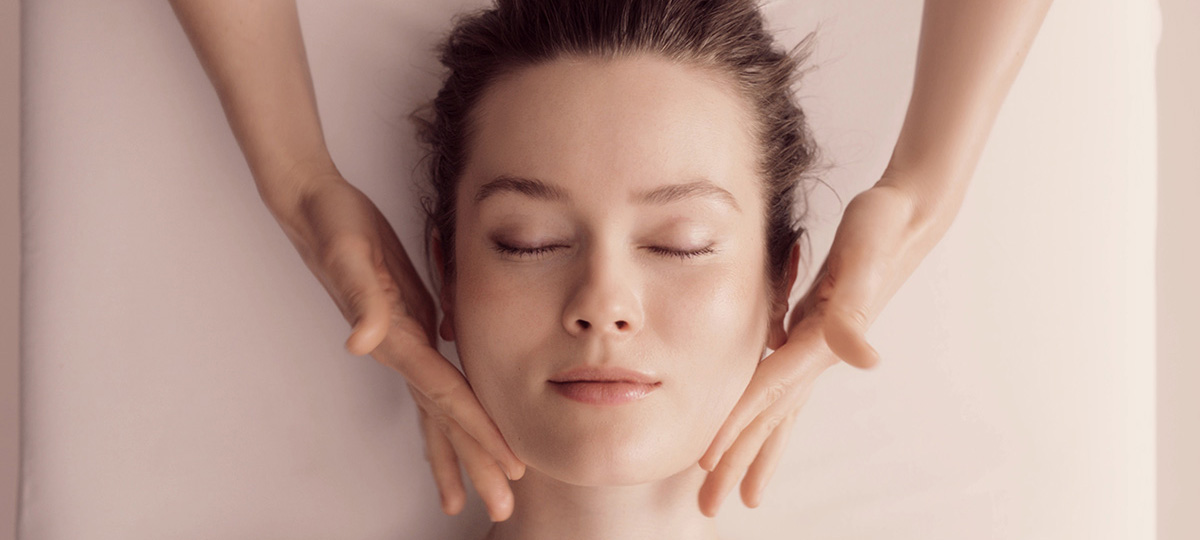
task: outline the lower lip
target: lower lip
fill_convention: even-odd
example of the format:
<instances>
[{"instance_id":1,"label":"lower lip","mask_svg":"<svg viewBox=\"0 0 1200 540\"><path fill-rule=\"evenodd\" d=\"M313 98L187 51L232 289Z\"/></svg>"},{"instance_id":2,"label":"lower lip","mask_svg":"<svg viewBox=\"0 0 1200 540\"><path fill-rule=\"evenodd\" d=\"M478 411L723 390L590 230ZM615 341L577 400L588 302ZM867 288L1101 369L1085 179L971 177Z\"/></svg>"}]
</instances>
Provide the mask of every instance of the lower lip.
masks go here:
<instances>
[{"instance_id":1,"label":"lower lip","mask_svg":"<svg viewBox=\"0 0 1200 540\"><path fill-rule=\"evenodd\" d=\"M613 405L627 403L641 399L657 388L661 383L651 384L622 381L603 382L597 381L579 381L577 382L551 382L557 392L566 397L580 402L599 405Z\"/></svg>"}]
</instances>

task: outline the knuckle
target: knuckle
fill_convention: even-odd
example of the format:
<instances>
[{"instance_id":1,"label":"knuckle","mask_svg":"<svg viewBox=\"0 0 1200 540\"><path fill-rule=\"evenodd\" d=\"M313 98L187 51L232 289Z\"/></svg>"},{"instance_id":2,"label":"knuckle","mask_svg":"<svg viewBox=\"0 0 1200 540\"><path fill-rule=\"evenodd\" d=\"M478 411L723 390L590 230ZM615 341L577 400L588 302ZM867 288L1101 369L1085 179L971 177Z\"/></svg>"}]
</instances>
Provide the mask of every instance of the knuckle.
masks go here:
<instances>
[{"instance_id":1,"label":"knuckle","mask_svg":"<svg viewBox=\"0 0 1200 540\"><path fill-rule=\"evenodd\" d=\"M770 416L766 417L764 427L765 433L768 434L774 431L777 427L781 425L785 417L784 416L775 414Z\"/></svg>"},{"instance_id":2,"label":"knuckle","mask_svg":"<svg viewBox=\"0 0 1200 540\"><path fill-rule=\"evenodd\" d=\"M870 326L870 316L866 308L862 306L857 306L852 309L848 310L847 314L851 321L855 324L857 329L864 330Z\"/></svg>"},{"instance_id":3,"label":"knuckle","mask_svg":"<svg viewBox=\"0 0 1200 540\"><path fill-rule=\"evenodd\" d=\"M774 403L783 397L788 391L790 386L787 381L777 381L767 386L765 390L765 394L768 404Z\"/></svg>"},{"instance_id":4,"label":"knuckle","mask_svg":"<svg viewBox=\"0 0 1200 540\"><path fill-rule=\"evenodd\" d=\"M348 320L351 324L355 324L357 319L365 315L363 309L367 296L366 291L359 287L355 286L349 286L342 294L343 301L349 311L346 315Z\"/></svg>"},{"instance_id":5,"label":"knuckle","mask_svg":"<svg viewBox=\"0 0 1200 540\"><path fill-rule=\"evenodd\" d=\"M435 425L443 436L449 437L452 426L452 420L447 416L443 414L432 414L431 417Z\"/></svg>"},{"instance_id":6,"label":"knuckle","mask_svg":"<svg viewBox=\"0 0 1200 540\"><path fill-rule=\"evenodd\" d=\"M454 416L458 409L457 407L458 403L454 398L456 391L453 386L432 388L427 396L431 399L441 413L441 416Z\"/></svg>"},{"instance_id":7,"label":"knuckle","mask_svg":"<svg viewBox=\"0 0 1200 540\"><path fill-rule=\"evenodd\" d=\"M727 470L729 474L725 477L724 482L726 485L730 485L738 479L741 475L750 465L754 456L753 452L740 450L731 453L729 457L729 464Z\"/></svg>"}]
</instances>

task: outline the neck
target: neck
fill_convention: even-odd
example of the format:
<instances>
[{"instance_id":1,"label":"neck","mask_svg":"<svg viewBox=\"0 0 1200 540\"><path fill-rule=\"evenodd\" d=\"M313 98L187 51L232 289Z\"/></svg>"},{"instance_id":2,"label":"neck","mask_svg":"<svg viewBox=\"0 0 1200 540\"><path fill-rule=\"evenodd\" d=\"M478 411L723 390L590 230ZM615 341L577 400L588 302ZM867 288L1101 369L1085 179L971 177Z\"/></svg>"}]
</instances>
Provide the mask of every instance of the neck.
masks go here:
<instances>
[{"instance_id":1,"label":"neck","mask_svg":"<svg viewBox=\"0 0 1200 540\"><path fill-rule=\"evenodd\" d=\"M632 540L675 538L693 540L717 540L715 520L701 514L698 503L699 489L708 473L694 464L685 471L658 481L638 485L586 487L563 483L530 467L521 479L511 483L514 496L514 512L508 520L494 524L484 540L536 540L570 538L578 540L594 540L618 538Z\"/></svg>"}]
</instances>

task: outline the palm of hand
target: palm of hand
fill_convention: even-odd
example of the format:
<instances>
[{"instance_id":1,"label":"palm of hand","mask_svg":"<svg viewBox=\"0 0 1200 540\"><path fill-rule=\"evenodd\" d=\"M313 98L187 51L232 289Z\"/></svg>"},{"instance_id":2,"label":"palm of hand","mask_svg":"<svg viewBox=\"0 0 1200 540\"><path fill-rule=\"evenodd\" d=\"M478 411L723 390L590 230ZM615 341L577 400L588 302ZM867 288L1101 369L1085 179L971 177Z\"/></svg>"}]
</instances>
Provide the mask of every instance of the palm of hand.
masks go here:
<instances>
[{"instance_id":1,"label":"palm of hand","mask_svg":"<svg viewBox=\"0 0 1200 540\"><path fill-rule=\"evenodd\" d=\"M790 313L787 342L760 363L747 389L699 463L702 468L711 471L699 493L701 511L711 517L737 481L742 478L741 497L748 507L758 506L763 488L776 468L796 414L809 397L816 377L841 360L861 369L877 365L880 355L866 342L865 333L881 309L928 251L928 236L915 232L912 201L904 192L883 182L855 197L847 207L828 256L808 291ZM916 245L919 240L925 240L925 246Z\"/></svg>"},{"instance_id":2,"label":"palm of hand","mask_svg":"<svg viewBox=\"0 0 1200 540\"><path fill-rule=\"evenodd\" d=\"M506 519L512 510L512 496L506 478L521 478L525 466L517 459L479 403L462 373L436 350L436 313L434 301L386 218L367 196L336 174L327 178L304 185L302 196L289 212L278 214L288 236L313 274L318 278L353 329L345 347L354 354L370 354L378 361L403 373L418 409L419 418L426 445L425 457L429 461L441 493L443 510L451 515L460 511L466 499L458 467L460 457L494 519Z\"/></svg>"}]
</instances>

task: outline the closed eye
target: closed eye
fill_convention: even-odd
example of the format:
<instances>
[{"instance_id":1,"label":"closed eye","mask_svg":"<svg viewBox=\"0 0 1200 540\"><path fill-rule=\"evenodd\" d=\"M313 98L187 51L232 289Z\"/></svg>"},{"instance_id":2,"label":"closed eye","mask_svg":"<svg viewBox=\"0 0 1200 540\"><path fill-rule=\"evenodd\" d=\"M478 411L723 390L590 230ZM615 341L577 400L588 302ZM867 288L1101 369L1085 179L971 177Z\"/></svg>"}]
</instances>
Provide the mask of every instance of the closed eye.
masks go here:
<instances>
[{"instance_id":1,"label":"closed eye","mask_svg":"<svg viewBox=\"0 0 1200 540\"><path fill-rule=\"evenodd\" d=\"M515 255L519 257L530 257L537 258L541 255L563 246L546 246L534 248L518 248L505 245L497 242L493 248L501 254L510 255Z\"/></svg>"},{"instance_id":2,"label":"closed eye","mask_svg":"<svg viewBox=\"0 0 1200 540\"><path fill-rule=\"evenodd\" d=\"M533 248L520 248L509 246L496 242L494 248L498 253L525 258L532 258L536 259L545 254L565 246L556 245L552 245ZM711 253L715 251L711 245L694 251L678 250L653 246L646 248L653 252L671 257L683 259L688 259Z\"/></svg>"},{"instance_id":3,"label":"closed eye","mask_svg":"<svg viewBox=\"0 0 1200 540\"><path fill-rule=\"evenodd\" d=\"M684 259L691 258L715 252L711 245L697 250L693 251L674 250L667 248L653 247L647 248L654 252Z\"/></svg>"}]
</instances>

